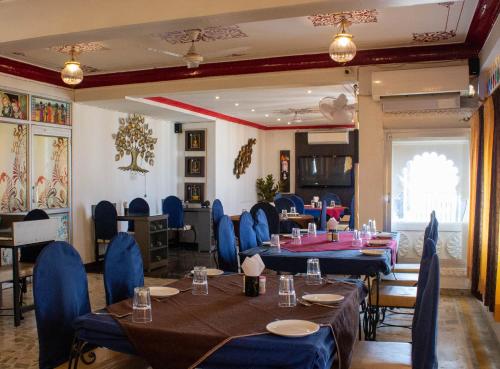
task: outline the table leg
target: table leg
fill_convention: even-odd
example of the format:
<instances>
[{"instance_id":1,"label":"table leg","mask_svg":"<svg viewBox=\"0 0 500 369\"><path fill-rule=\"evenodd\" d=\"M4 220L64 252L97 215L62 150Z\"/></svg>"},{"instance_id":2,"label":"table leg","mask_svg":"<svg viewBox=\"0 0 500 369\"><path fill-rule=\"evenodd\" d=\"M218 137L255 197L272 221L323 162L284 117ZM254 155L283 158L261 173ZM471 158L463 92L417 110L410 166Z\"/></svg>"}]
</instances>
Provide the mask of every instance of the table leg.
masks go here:
<instances>
[{"instance_id":1,"label":"table leg","mask_svg":"<svg viewBox=\"0 0 500 369\"><path fill-rule=\"evenodd\" d=\"M13 246L12 251L12 268L13 274L12 278L13 282L13 301L14 319L14 323L16 327L20 325L21 316L20 295L21 291L20 290L19 269L18 252L18 248Z\"/></svg>"}]
</instances>

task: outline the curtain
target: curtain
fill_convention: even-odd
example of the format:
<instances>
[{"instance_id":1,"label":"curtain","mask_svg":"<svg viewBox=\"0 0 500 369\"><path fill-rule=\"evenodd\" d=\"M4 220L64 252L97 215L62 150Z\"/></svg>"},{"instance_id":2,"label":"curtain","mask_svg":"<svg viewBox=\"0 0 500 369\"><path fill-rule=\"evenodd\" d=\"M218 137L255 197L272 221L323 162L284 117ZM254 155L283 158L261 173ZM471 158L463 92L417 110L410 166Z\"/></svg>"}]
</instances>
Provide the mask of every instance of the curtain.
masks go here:
<instances>
[{"instance_id":1,"label":"curtain","mask_svg":"<svg viewBox=\"0 0 500 369\"><path fill-rule=\"evenodd\" d=\"M470 190L469 207L470 211L469 218L468 246L467 261L467 276L472 279L473 267L475 233L475 229L477 226L476 216L477 212L476 206L479 201L477 192L478 178L477 179L478 172L479 152L480 140L480 114L478 109L472 116L470 122L471 131L470 142Z\"/></svg>"}]
</instances>

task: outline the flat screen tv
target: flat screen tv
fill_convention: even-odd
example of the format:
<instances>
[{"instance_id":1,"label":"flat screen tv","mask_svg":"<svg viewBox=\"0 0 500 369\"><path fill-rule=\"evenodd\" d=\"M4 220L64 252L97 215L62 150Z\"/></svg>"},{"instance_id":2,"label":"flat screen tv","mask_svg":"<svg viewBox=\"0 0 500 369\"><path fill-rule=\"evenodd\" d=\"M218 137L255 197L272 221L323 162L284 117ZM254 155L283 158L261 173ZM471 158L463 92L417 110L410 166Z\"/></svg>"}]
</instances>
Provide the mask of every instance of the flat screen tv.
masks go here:
<instances>
[{"instance_id":1,"label":"flat screen tv","mask_svg":"<svg viewBox=\"0 0 500 369\"><path fill-rule=\"evenodd\" d=\"M312 187L316 186L320 187L331 186L352 186L353 182L352 161L352 156L305 156L298 158L298 181L299 186L308 187Z\"/></svg>"}]
</instances>

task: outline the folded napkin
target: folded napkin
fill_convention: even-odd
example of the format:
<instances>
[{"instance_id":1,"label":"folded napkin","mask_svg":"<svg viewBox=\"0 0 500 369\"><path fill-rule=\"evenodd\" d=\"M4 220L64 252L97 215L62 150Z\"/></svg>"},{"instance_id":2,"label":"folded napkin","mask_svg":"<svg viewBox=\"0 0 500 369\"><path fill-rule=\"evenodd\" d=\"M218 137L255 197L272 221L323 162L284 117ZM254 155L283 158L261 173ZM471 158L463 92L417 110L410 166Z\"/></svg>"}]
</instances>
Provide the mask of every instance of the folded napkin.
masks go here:
<instances>
[{"instance_id":1,"label":"folded napkin","mask_svg":"<svg viewBox=\"0 0 500 369\"><path fill-rule=\"evenodd\" d=\"M246 276L251 276L255 277L260 275L265 268L265 266L259 254L253 255L255 256L245 258L245 260L242 264L241 267L243 271Z\"/></svg>"},{"instance_id":2,"label":"folded napkin","mask_svg":"<svg viewBox=\"0 0 500 369\"><path fill-rule=\"evenodd\" d=\"M338 224L339 224L337 220L333 217L332 217L328 220L327 225L327 230L330 231L335 230Z\"/></svg>"}]
</instances>

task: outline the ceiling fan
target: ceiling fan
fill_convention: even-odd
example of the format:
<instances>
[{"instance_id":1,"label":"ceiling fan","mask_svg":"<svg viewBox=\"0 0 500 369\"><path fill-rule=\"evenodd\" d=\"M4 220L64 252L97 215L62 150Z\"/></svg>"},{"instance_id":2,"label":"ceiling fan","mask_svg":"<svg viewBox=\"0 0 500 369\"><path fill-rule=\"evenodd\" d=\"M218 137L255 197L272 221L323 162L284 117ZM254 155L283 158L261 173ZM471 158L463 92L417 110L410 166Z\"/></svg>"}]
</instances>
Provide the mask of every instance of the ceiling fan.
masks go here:
<instances>
[{"instance_id":1,"label":"ceiling fan","mask_svg":"<svg viewBox=\"0 0 500 369\"><path fill-rule=\"evenodd\" d=\"M289 120L289 124L294 124L301 123L305 121L314 121L316 117L305 117L305 115L310 114L318 113L318 109L308 108L301 108L293 109L295 108L290 108L288 109L278 110L274 112L281 115L289 116L293 117Z\"/></svg>"},{"instance_id":2,"label":"ceiling fan","mask_svg":"<svg viewBox=\"0 0 500 369\"><path fill-rule=\"evenodd\" d=\"M349 123L353 121L353 115L355 108L355 104L348 104L348 99L346 95L342 93L337 98L328 96L321 99L319 103L319 110L325 118L332 122L339 123Z\"/></svg>"}]
</instances>

